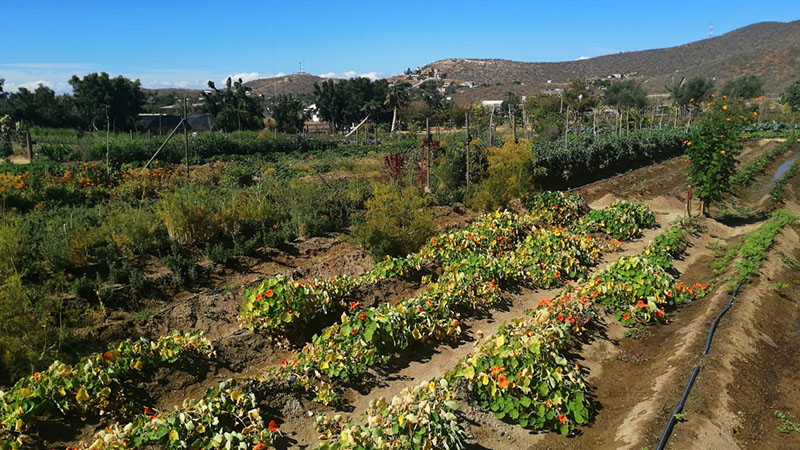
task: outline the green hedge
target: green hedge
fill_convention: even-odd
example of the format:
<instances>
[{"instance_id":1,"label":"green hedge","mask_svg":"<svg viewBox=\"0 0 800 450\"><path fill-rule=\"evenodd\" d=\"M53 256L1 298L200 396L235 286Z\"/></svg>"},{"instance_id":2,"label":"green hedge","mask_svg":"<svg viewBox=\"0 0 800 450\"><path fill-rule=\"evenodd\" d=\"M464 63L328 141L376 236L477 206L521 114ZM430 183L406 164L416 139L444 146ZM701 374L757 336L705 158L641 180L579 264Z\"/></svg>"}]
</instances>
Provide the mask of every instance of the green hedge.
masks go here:
<instances>
[{"instance_id":1,"label":"green hedge","mask_svg":"<svg viewBox=\"0 0 800 450\"><path fill-rule=\"evenodd\" d=\"M565 151L564 141L538 142L534 143L534 150L537 156L537 165L546 171L536 179L545 189L558 190L574 187L683 154L683 141L689 136L683 127L635 131L627 135L605 135L595 136L590 133L578 136L571 135Z\"/></svg>"}]
</instances>

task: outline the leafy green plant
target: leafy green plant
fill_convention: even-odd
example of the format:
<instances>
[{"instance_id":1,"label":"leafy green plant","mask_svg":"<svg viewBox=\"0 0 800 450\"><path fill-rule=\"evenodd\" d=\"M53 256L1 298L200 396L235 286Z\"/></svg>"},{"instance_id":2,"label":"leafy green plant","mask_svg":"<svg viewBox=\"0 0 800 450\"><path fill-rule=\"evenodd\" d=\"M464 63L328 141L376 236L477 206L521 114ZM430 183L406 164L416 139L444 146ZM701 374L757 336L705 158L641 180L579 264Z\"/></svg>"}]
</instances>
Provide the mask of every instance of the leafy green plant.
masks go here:
<instances>
[{"instance_id":1,"label":"leafy green plant","mask_svg":"<svg viewBox=\"0 0 800 450\"><path fill-rule=\"evenodd\" d=\"M187 287L198 279L198 267L196 261L190 256L185 255L183 251L177 243L173 243L169 252L162 260L164 264L172 273L176 284L181 287Z\"/></svg>"},{"instance_id":2,"label":"leafy green plant","mask_svg":"<svg viewBox=\"0 0 800 450\"><path fill-rule=\"evenodd\" d=\"M622 200L618 200L602 210L593 210L584 216L576 226L591 231L602 231L619 240L628 240L640 236L642 229L653 228L657 225L654 214L647 206Z\"/></svg>"},{"instance_id":3,"label":"leafy green plant","mask_svg":"<svg viewBox=\"0 0 800 450\"><path fill-rule=\"evenodd\" d=\"M366 203L366 209L362 219L357 222L354 228L356 239L365 246L376 259L380 259L386 255L395 256L407 254L418 250L433 232L434 228L429 206L429 199L415 187L398 188L388 185L377 185L374 189L373 196Z\"/></svg>"},{"instance_id":4,"label":"leafy green plant","mask_svg":"<svg viewBox=\"0 0 800 450\"><path fill-rule=\"evenodd\" d=\"M46 413L67 415L73 411L83 414L124 413L131 408L125 395L126 381L136 373L150 372L159 367L167 366L191 355L211 356L213 352L212 344L199 333L185 333L176 331L155 341L145 339L129 340L108 346L108 351L91 355L82 359L73 366L56 361L46 370L21 379L7 392L0 392L0 448L13 449L29 440L28 433L34 428L37 418Z\"/></svg>"},{"instance_id":5,"label":"leafy green plant","mask_svg":"<svg viewBox=\"0 0 800 450\"><path fill-rule=\"evenodd\" d=\"M792 432L800 433L800 424L796 423L791 420L782 412L778 410L775 410L772 415L780 421L780 425L778 427L778 431L783 434L788 434Z\"/></svg>"}]
</instances>

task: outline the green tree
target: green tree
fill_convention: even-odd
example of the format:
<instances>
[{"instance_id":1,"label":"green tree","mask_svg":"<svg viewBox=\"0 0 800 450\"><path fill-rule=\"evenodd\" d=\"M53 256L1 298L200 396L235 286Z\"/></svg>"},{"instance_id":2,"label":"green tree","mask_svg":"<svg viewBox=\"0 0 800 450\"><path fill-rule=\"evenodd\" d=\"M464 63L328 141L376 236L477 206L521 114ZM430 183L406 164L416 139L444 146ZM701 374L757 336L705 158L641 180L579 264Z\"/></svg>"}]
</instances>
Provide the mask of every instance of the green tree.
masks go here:
<instances>
[{"instance_id":1,"label":"green tree","mask_svg":"<svg viewBox=\"0 0 800 450\"><path fill-rule=\"evenodd\" d=\"M508 118L510 123L511 114L518 120L521 120L522 116L522 102L520 97L514 93L509 91L504 94L500 113ZM511 111L510 116L509 114L509 110Z\"/></svg>"},{"instance_id":2,"label":"green tree","mask_svg":"<svg viewBox=\"0 0 800 450\"><path fill-rule=\"evenodd\" d=\"M542 93L527 98L524 107L533 130L539 137L549 141L557 139L562 135L563 129L563 115L560 111L562 106L560 96L553 95Z\"/></svg>"},{"instance_id":3,"label":"green tree","mask_svg":"<svg viewBox=\"0 0 800 450\"><path fill-rule=\"evenodd\" d=\"M714 86L713 81L701 76L696 76L688 80L682 79L680 81L666 87L671 97L675 103L685 106L691 103L698 103L707 99L711 93Z\"/></svg>"},{"instance_id":4,"label":"green tree","mask_svg":"<svg viewBox=\"0 0 800 450\"><path fill-rule=\"evenodd\" d=\"M133 128L144 103L144 95L141 89L141 84L138 79L134 81L121 76L110 78L106 72L89 74L81 78L75 75L68 81L72 87L75 104L81 116L82 123L95 129L105 128L107 118L110 126L113 130Z\"/></svg>"},{"instance_id":5,"label":"green tree","mask_svg":"<svg viewBox=\"0 0 800 450\"><path fill-rule=\"evenodd\" d=\"M315 82L314 89L315 104L321 118L330 123L333 131L343 131L351 124L359 123L368 114L367 105L371 102L370 111L375 110L375 115L370 114L376 122L383 121L386 114L384 106L389 90L389 86L387 80L378 80L374 82L364 77L345 80L327 80L320 84Z\"/></svg>"},{"instance_id":6,"label":"green tree","mask_svg":"<svg viewBox=\"0 0 800 450\"><path fill-rule=\"evenodd\" d=\"M789 87L782 92L781 97L781 103L788 104L792 111L800 111L800 81L797 81Z\"/></svg>"},{"instance_id":7,"label":"green tree","mask_svg":"<svg viewBox=\"0 0 800 450\"><path fill-rule=\"evenodd\" d=\"M252 89L242 83L241 79L234 81L229 77L226 81L225 89L217 89L213 80L207 83L212 92L204 92L205 110L213 116L213 127L228 132L239 130L257 130L263 127L263 108L257 97L251 94Z\"/></svg>"},{"instance_id":8,"label":"green tree","mask_svg":"<svg viewBox=\"0 0 800 450\"><path fill-rule=\"evenodd\" d=\"M587 114L599 104L599 100L594 91L590 87L586 81L581 78L570 81L568 88L564 92L564 97L568 104L578 126L578 135L581 132L582 126Z\"/></svg>"},{"instance_id":9,"label":"green tree","mask_svg":"<svg viewBox=\"0 0 800 450\"><path fill-rule=\"evenodd\" d=\"M605 91L603 97L603 102L607 105L615 107L619 110L627 108L644 108L647 103L647 94L643 87L637 82L633 80L627 80L611 84Z\"/></svg>"},{"instance_id":10,"label":"green tree","mask_svg":"<svg viewBox=\"0 0 800 450\"><path fill-rule=\"evenodd\" d=\"M396 126L398 114L398 110L401 110L409 105L410 97L409 90L411 86L409 82L400 82L389 85L384 104L392 110L391 132L394 132Z\"/></svg>"},{"instance_id":11,"label":"green tree","mask_svg":"<svg viewBox=\"0 0 800 450\"><path fill-rule=\"evenodd\" d=\"M692 129L691 139L686 142L686 155L689 160L688 178L694 193L701 201L701 212L706 213L710 204L718 200L731 189L730 177L734 173L737 162L736 157L740 151L742 146L739 136L739 131L749 115L744 110L743 106L721 100L714 103Z\"/></svg>"},{"instance_id":12,"label":"green tree","mask_svg":"<svg viewBox=\"0 0 800 450\"><path fill-rule=\"evenodd\" d=\"M746 99L758 97L764 93L763 82L759 77L751 74L746 74L730 80L726 82L720 92L730 98L741 98Z\"/></svg>"},{"instance_id":13,"label":"green tree","mask_svg":"<svg viewBox=\"0 0 800 450\"><path fill-rule=\"evenodd\" d=\"M291 95L279 95L276 103L273 108L273 117L277 124L278 131L288 133L297 133L303 130L304 122L308 119L309 114L305 106L301 100Z\"/></svg>"},{"instance_id":14,"label":"green tree","mask_svg":"<svg viewBox=\"0 0 800 450\"><path fill-rule=\"evenodd\" d=\"M67 95L56 96L54 90L40 84L33 92L21 86L16 92L9 95L5 103L5 111L16 120L21 120L28 124L49 127L71 127L76 125L77 118L73 106L72 97Z\"/></svg>"}]
</instances>

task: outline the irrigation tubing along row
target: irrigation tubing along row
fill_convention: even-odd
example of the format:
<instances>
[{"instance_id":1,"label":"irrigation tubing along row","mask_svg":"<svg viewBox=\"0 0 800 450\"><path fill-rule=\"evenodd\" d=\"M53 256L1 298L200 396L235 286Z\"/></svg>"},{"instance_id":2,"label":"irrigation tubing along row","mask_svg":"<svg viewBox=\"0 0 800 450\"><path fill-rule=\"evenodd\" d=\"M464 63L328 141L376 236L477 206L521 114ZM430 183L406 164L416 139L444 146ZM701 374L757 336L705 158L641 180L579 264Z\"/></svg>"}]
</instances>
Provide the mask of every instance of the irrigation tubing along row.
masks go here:
<instances>
[{"instance_id":1,"label":"irrigation tubing along row","mask_svg":"<svg viewBox=\"0 0 800 450\"><path fill-rule=\"evenodd\" d=\"M678 420L678 416L682 411L688 396L692 388L696 378L700 370L700 366L696 366L693 371L686 386L679 403L671 415L658 444L657 450L664 450L670 435L675 425ZM719 321L723 316L732 306L742 282L740 281L736 286L731 296L727 305L715 318L710 327L706 345L702 355L707 355L710 349L712 339Z\"/></svg>"}]
</instances>

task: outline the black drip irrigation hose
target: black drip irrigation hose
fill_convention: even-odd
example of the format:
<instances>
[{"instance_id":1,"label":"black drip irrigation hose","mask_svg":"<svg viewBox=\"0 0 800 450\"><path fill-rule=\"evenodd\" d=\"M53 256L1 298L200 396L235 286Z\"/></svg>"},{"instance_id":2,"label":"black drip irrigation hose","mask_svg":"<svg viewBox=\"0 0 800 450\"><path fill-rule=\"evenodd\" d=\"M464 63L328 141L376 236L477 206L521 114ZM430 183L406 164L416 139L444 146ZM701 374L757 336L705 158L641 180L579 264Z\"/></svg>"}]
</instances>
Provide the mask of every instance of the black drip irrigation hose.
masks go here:
<instances>
[{"instance_id":1,"label":"black drip irrigation hose","mask_svg":"<svg viewBox=\"0 0 800 450\"><path fill-rule=\"evenodd\" d=\"M679 403L673 412L665 428L657 447L657 450L664 450L670 435L674 427L678 420L678 415L682 412L683 408L697 376L700 370L700 366L696 366L693 371L687 384ZM710 327L706 345L702 355L707 355L709 351L714 333L719 322L723 315L732 307L734 300L742 283L741 280L736 286L727 305L715 318Z\"/></svg>"}]
</instances>

